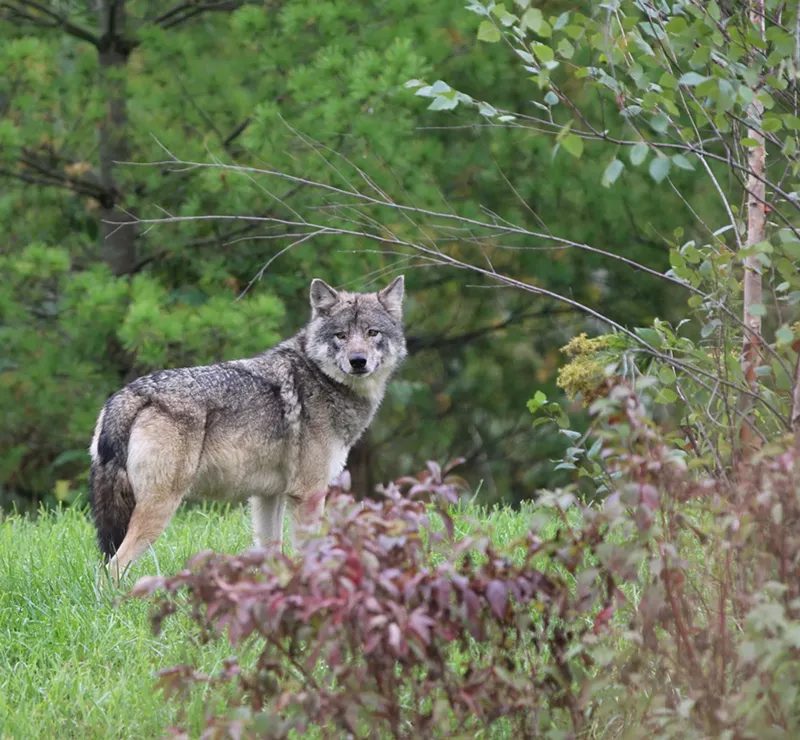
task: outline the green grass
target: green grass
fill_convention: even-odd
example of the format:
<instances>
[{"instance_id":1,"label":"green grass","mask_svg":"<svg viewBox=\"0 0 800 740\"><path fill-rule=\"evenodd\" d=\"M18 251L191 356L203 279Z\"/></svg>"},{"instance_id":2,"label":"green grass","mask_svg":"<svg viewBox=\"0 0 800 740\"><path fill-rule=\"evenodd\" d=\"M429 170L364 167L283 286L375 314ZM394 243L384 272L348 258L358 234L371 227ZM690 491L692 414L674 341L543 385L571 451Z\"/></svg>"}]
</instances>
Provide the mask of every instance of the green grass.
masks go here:
<instances>
[{"instance_id":1,"label":"green grass","mask_svg":"<svg viewBox=\"0 0 800 740\"><path fill-rule=\"evenodd\" d=\"M84 511L76 507L43 514L34 519L17 515L0 519L0 738L162 738L166 726L179 721L177 701L167 700L155 688L156 671L186 662L212 673L231 652L225 641L203 646L194 644L188 622L180 618L167 620L160 636L152 635L146 601L136 600L113 604L120 592L98 592L99 558L92 525ZM124 583L130 587L141 575L177 572L191 555L205 549L234 553L250 547L251 539L247 509L192 508L179 511L156 546L135 565ZM471 507L463 512L486 526L499 546L525 534L531 515L500 508L487 512ZM196 727L202 715L202 694L198 690L188 707L189 724ZM458 518L457 537L469 532L469 522Z\"/></svg>"}]
</instances>

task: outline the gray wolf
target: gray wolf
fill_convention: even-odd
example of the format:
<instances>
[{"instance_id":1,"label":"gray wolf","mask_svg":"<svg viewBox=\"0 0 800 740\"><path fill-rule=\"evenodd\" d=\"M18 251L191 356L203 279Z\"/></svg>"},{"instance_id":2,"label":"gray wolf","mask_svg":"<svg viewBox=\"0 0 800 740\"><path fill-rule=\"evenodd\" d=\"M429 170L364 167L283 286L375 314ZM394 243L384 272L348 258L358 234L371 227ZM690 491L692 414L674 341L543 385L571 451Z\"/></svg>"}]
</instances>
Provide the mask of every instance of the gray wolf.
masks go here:
<instances>
[{"instance_id":1,"label":"gray wolf","mask_svg":"<svg viewBox=\"0 0 800 740\"><path fill-rule=\"evenodd\" d=\"M256 546L281 548L285 509L290 508L293 538L305 530L315 531L321 523L327 486L344 468L348 452L369 425L382 401L388 380L407 355L402 319L404 281L402 275L378 293L339 292L317 278L310 285L311 319L298 334L254 357L204 366L157 371L139 378L111 396L99 414L91 446L90 502L100 548L109 569L116 578L159 537L183 499L250 500Z\"/></svg>"}]
</instances>

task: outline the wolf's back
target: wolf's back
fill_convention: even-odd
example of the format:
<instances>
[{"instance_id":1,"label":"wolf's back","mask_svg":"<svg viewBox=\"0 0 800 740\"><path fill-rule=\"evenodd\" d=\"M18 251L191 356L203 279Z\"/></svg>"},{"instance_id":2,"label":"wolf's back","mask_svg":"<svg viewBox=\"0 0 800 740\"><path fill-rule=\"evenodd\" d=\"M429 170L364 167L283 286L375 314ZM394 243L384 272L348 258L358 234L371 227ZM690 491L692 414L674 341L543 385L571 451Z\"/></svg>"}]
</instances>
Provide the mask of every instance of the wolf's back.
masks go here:
<instances>
[{"instance_id":1,"label":"wolf's back","mask_svg":"<svg viewBox=\"0 0 800 740\"><path fill-rule=\"evenodd\" d=\"M98 545L106 561L114 555L124 540L135 505L135 500L126 469L129 438L133 424L146 401L124 389L109 399L101 412L91 449L92 457L90 480L90 506L97 531Z\"/></svg>"}]
</instances>

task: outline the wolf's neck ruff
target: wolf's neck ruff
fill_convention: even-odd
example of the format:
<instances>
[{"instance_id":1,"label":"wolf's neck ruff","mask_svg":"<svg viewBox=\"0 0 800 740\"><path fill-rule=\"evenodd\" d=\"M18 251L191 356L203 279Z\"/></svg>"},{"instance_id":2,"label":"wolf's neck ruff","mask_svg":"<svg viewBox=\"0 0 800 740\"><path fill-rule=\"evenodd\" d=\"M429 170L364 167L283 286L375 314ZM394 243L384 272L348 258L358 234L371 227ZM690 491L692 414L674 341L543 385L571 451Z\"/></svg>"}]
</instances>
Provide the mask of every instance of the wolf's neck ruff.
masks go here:
<instances>
[{"instance_id":1,"label":"wolf's neck ruff","mask_svg":"<svg viewBox=\"0 0 800 740\"><path fill-rule=\"evenodd\" d=\"M255 357L207 366L158 371L135 381L109 398L98 419L92 444L91 503L101 549L116 575L145 551L161 533L181 501L187 497L251 500L257 545L281 545L284 508L291 506L293 525L319 526L325 499L319 495L344 466L349 450L369 425L384 395L389 378L407 355L402 323L403 279L399 278L380 293L340 293L318 279L311 282L311 321L297 335Z\"/></svg>"}]
</instances>

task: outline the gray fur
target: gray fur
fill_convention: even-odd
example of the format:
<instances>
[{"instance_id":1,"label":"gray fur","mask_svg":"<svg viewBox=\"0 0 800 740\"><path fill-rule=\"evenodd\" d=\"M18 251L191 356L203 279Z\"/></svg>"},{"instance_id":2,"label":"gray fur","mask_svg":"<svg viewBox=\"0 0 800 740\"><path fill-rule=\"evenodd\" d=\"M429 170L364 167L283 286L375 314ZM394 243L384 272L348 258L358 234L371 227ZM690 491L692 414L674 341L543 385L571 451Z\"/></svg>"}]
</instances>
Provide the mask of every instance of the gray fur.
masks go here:
<instances>
[{"instance_id":1,"label":"gray fur","mask_svg":"<svg viewBox=\"0 0 800 740\"><path fill-rule=\"evenodd\" d=\"M347 453L371 422L383 397L388 379L407 355L402 324L403 277L378 293L339 293L320 280L313 280L310 293L312 317L306 327L293 337L255 357L205 366L158 371L134 381L110 397L100 414L92 443L91 504L101 550L118 573L142 554L161 533L183 498L251 500L256 543L264 546L281 544L284 509L289 506L294 524L317 528L324 508L324 489L344 468Z\"/></svg>"}]
</instances>

